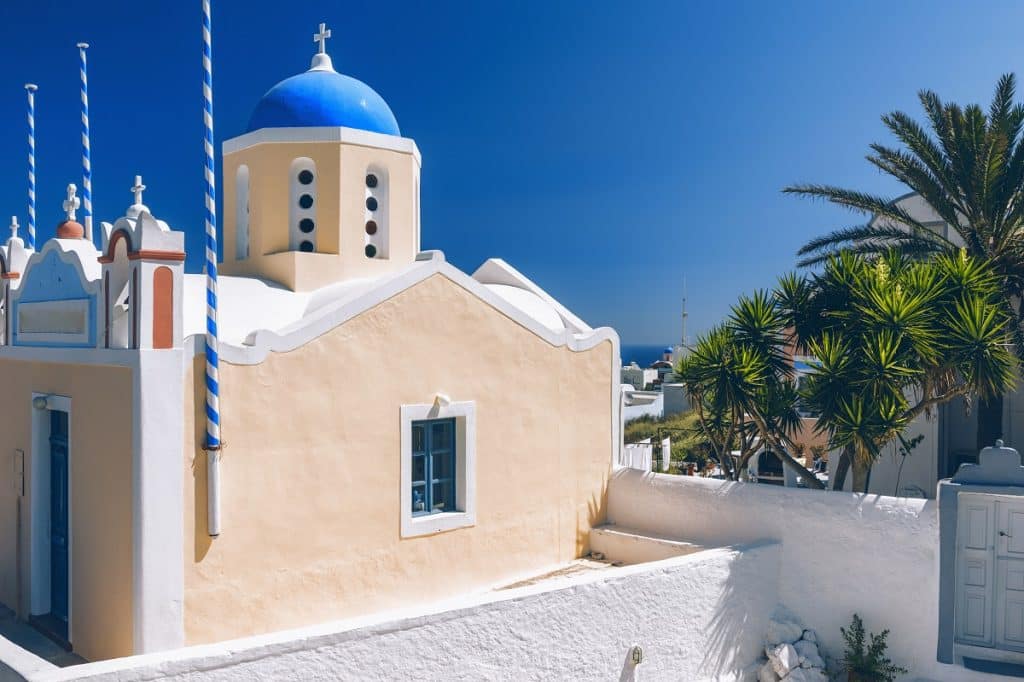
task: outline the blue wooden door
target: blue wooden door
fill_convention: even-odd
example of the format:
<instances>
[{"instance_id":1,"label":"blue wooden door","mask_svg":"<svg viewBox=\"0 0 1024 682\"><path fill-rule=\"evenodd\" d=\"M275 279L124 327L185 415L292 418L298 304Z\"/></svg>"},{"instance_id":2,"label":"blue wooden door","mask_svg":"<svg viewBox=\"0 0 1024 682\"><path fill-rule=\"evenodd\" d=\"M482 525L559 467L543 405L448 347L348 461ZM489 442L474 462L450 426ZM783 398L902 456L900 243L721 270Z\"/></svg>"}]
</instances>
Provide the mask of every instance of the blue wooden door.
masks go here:
<instances>
[{"instance_id":1,"label":"blue wooden door","mask_svg":"<svg viewBox=\"0 0 1024 682\"><path fill-rule=\"evenodd\" d=\"M67 632L69 592L68 481L68 414L62 411L50 411L50 513L51 527L50 531L51 603L51 614L56 621L55 626L64 631L55 633L67 638Z\"/></svg>"}]
</instances>

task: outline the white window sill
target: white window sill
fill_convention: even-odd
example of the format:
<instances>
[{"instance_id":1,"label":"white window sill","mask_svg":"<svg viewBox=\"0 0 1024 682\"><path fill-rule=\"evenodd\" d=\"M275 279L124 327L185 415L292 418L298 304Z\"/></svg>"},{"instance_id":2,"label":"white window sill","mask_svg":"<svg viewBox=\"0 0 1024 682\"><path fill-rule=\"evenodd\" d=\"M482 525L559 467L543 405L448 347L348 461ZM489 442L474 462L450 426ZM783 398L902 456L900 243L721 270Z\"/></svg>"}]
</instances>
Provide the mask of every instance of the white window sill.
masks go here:
<instances>
[{"instance_id":1,"label":"white window sill","mask_svg":"<svg viewBox=\"0 0 1024 682\"><path fill-rule=\"evenodd\" d=\"M402 533L403 538L429 535L467 527L475 526L475 515L467 512L444 512L440 513L418 516L411 516L403 518Z\"/></svg>"}]
</instances>

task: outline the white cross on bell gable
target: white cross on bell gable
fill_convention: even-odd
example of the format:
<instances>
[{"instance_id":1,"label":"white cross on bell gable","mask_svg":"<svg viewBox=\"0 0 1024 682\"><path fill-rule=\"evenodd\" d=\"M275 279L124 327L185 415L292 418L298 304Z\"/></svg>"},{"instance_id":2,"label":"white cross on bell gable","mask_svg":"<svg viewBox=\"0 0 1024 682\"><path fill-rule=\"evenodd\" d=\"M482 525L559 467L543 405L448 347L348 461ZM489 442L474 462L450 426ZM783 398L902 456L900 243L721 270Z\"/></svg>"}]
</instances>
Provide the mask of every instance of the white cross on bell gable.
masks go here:
<instances>
[{"instance_id":1,"label":"white cross on bell gable","mask_svg":"<svg viewBox=\"0 0 1024 682\"><path fill-rule=\"evenodd\" d=\"M131 190L134 195L134 205L143 205L143 193L146 189L146 186L142 182L142 175L135 175L135 182Z\"/></svg>"},{"instance_id":2,"label":"white cross on bell gable","mask_svg":"<svg viewBox=\"0 0 1024 682\"><path fill-rule=\"evenodd\" d=\"M66 220L73 221L76 219L76 212L81 204L81 200L76 196L77 188L75 184L72 183L67 186L67 197L62 206L66 214Z\"/></svg>"}]
</instances>

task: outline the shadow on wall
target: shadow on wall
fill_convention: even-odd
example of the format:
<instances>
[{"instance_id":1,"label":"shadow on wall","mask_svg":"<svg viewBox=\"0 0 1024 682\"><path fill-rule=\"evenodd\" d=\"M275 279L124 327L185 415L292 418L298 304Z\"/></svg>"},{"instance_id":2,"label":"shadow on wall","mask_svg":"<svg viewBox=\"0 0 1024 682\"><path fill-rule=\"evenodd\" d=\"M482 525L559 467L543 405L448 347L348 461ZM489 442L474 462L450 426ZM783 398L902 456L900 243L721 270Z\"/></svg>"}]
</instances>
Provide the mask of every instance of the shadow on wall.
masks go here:
<instances>
[{"instance_id":1,"label":"shadow on wall","mask_svg":"<svg viewBox=\"0 0 1024 682\"><path fill-rule=\"evenodd\" d=\"M607 519L608 481L606 480L602 486L600 493L592 496L587 502L587 522L585 526L581 523L580 514L576 514L576 538L575 555L578 559L588 554L590 550L590 530L595 527L604 524Z\"/></svg>"},{"instance_id":2,"label":"shadow on wall","mask_svg":"<svg viewBox=\"0 0 1024 682\"><path fill-rule=\"evenodd\" d=\"M194 490L193 500L194 504L193 516L194 556L194 563L202 562L212 545L212 539L209 535L206 522L207 518L207 477L206 454L203 448L206 436L205 425L205 400L195 399L193 407L193 425L192 442L193 446L191 466ZM193 359L193 387L205 386L205 356L197 353Z\"/></svg>"},{"instance_id":3,"label":"shadow on wall","mask_svg":"<svg viewBox=\"0 0 1024 682\"><path fill-rule=\"evenodd\" d=\"M766 562L764 552L741 551L733 561L726 582L722 587L711 619L708 624L706 646L700 669L712 679L735 677L741 679L745 659L749 661L749 652L744 650L751 640L760 640L766 633L768 623L764 609L751 608L751 595L756 594L762 599L769 597L772 605L778 597L779 553L772 553ZM775 544L771 540L747 545L744 549Z\"/></svg>"}]
</instances>

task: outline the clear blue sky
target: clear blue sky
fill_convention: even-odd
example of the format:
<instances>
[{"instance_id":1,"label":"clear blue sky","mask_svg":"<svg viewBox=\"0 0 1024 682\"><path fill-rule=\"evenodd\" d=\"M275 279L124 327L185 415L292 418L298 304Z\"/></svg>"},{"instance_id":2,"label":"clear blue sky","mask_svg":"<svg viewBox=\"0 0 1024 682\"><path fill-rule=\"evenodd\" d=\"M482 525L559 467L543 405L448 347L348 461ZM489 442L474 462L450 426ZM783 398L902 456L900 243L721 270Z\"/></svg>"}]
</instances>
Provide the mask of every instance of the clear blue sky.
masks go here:
<instances>
[{"instance_id":1,"label":"clear blue sky","mask_svg":"<svg viewBox=\"0 0 1024 682\"><path fill-rule=\"evenodd\" d=\"M327 21L335 33L328 45L337 69L370 83L389 102L405 135L415 138L423 154L422 219L424 248L441 248L456 265L470 271L489 256L504 257L592 324L615 326L626 344L670 342L678 338L683 275L689 282L691 334L720 320L739 293L771 285L777 275L793 267L795 249L822 230L852 223L851 215L780 194L783 185L805 181L829 182L889 194L902 192L863 161L869 142L888 139L878 116L896 107L917 114L916 90L927 87L957 101L987 101L1001 72L1024 72L1024 4L1011 2L733 3L649 2L381 2L214 0L215 113L218 142L241 133L258 98L277 81L308 68L317 22ZM37 82L38 211L41 233L52 235L67 182L80 183L77 41L89 41L94 200L96 220L115 220L129 203L133 175L140 172L149 188L145 199L156 215L188 233L191 270L201 261L202 199L200 0L101 1L7 0L0 5L0 217L16 213L26 223L25 81Z\"/></svg>"}]
</instances>

